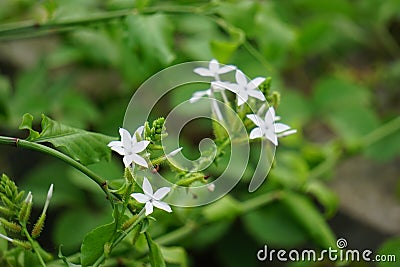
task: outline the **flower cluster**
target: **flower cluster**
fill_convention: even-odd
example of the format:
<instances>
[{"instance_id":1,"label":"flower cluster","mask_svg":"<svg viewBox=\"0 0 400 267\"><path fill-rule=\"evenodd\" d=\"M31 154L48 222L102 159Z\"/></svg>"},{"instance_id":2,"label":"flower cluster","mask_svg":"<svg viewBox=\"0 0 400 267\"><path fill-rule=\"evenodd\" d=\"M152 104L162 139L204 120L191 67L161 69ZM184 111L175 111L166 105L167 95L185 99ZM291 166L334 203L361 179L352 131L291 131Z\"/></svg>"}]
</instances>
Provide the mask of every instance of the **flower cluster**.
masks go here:
<instances>
[{"instance_id":1,"label":"flower cluster","mask_svg":"<svg viewBox=\"0 0 400 267\"><path fill-rule=\"evenodd\" d=\"M226 97L225 90L230 91L236 95L236 102L238 107L243 107L244 103L248 103L250 97L258 100L262 102L262 105L256 114L248 114L246 117L252 121L257 127L251 130L249 138L252 139L265 137L269 140L276 146L278 145L278 138L286 136L297 132L295 129L291 129L288 125L281 123L276 123L281 118L275 115L275 110L272 106L267 110L264 116L261 116L265 109L267 98L259 88L267 79L263 77L257 77L251 80L249 80L242 71L231 65L221 66L216 59L212 59L209 64L208 69L201 67L194 69L194 72L202 76L213 77L215 80L211 82L211 87L204 91L195 92L190 100L191 103L198 101L201 97L206 96L214 100L215 102L215 92L218 92L222 95L224 103L229 104L228 98ZM235 70L235 76L236 82L234 83L221 80L220 75L221 75ZM216 115L219 120L223 121L223 116L217 105L213 101L212 110ZM265 117L262 120L260 116Z\"/></svg>"},{"instance_id":2,"label":"flower cluster","mask_svg":"<svg viewBox=\"0 0 400 267\"><path fill-rule=\"evenodd\" d=\"M297 131L287 125L279 122L280 117L276 116L274 108L270 107L266 110L268 102L275 102L270 100L278 97L272 97L267 94L269 86L270 80L263 77L259 77L249 80L242 71L231 65L221 65L215 58L209 62L208 68L200 67L194 69L195 73L201 76L214 78L209 89L201 91L195 92L190 99L190 103L196 102L203 97L207 97L211 99L211 108L213 113L219 121L224 121L224 118L217 102L216 96L217 94L221 96L225 104L230 105L228 98L227 92L235 94L238 113L242 113L241 117L249 123L253 123L256 127L250 130L249 139L261 138L265 138L270 141L276 146L278 145L278 138L292 134ZM157 146L163 136L166 136L163 117L153 121L151 129L148 122L141 126L131 135L128 130L121 127L119 131L120 137L120 141L112 141L108 145L112 150L123 156L123 162L126 168L135 170L137 164L141 168L149 168L150 165L157 165L178 153L182 149L179 148L168 154L155 159L153 153L157 150L162 150L162 146ZM170 206L161 200L171 191L171 188L163 187L153 192L153 188L148 179L144 176L142 187L143 193L133 193L129 192L131 197L141 204L145 204L144 208L146 216L150 215L155 207L168 212L172 212ZM235 70L235 83L228 82L221 79L221 76ZM186 176L187 180L183 182L181 180L179 185L189 184L200 178L204 178L204 174L200 173L191 178ZM260 107L255 114L247 114L250 109L249 101L253 103L256 101L260 102ZM207 188L210 192L214 191L215 184L209 184ZM264 91L259 90L260 85Z\"/></svg>"},{"instance_id":3,"label":"flower cluster","mask_svg":"<svg viewBox=\"0 0 400 267\"><path fill-rule=\"evenodd\" d=\"M126 168L130 168L134 169L136 164L144 168L149 168L148 159L148 154L146 153L146 149L151 142L148 140L144 140L144 130L147 125L141 126L131 135L128 130L121 127L119 131L120 137L120 141L111 141L108 145L112 150L123 156L123 162ZM131 196L140 203L145 204L145 215L148 216L153 212L153 206L168 212L172 211L170 207L167 203L160 201L163 198L170 192L170 188L166 187L159 188L153 195L153 189L148 179L144 177L142 188L144 194L140 193L132 193ZM154 139L159 140L162 134L161 130L164 126L159 124L164 120L158 119L153 124L153 128L148 128L149 140ZM161 158L165 159L171 157L177 154L182 148L179 148Z\"/></svg>"}]
</instances>

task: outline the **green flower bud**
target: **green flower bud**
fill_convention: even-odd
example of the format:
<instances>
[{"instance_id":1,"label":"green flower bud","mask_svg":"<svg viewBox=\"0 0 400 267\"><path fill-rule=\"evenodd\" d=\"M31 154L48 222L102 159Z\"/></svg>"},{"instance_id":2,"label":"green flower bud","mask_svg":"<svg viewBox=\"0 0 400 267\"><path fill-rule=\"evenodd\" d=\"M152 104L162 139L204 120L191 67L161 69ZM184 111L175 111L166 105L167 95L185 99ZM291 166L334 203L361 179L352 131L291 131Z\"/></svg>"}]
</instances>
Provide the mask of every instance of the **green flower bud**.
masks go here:
<instances>
[{"instance_id":1,"label":"green flower bud","mask_svg":"<svg viewBox=\"0 0 400 267\"><path fill-rule=\"evenodd\" d=\"M126 221L125 221L121 227L122 230L124 231L130 228L131 225L136 221L138 217L137 215L133 215L133 216Z\"/></svg>"},{"instance_id":2,"label":"green flower bud","mask_svg":"<svg viewBox=\"0 0 400 267\"><path fill-rule=\"evenodd\" d=\"M43 229L46 217L46 214L44 213L43 212L35 224L32 230L31 235L34 239L40 236L41 233Z\"/></svg>"},{"instance_id":3,"label":"green flower bud","mask_svg":"<svg viewBox=\"0 0 400 267\"><path fill-rule=\"evenodd\" d=\"M9 230L14 232L19 233L22 231L22 227L14 222L7 221L6 219L2 218L0 218L0 221L1 225L2 225Z\"/></svg>"},{"instance_id":4,"label":"green flower bud","mask_svg":"<svg viewBox=\"0 0 400 267\"><path fill-rule=\"evenodd\" d=\"M13 239L12 244L17 245L15 246L19 246L27 250L31 250L32 249L32 245L29 242L15 239Z\"/></svg>"}]
</instances>

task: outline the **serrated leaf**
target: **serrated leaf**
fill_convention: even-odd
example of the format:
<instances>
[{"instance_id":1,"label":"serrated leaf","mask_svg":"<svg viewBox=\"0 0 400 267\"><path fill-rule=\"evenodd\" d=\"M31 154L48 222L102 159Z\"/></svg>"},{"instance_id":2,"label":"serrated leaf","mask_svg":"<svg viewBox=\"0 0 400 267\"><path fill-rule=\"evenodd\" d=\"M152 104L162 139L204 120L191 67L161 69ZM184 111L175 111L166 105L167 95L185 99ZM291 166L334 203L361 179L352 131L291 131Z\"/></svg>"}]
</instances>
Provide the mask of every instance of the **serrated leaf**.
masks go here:
<instances>
[{"instance_id":1,"label":"serrated leaf","mask_svg":"<svg viewBox=\"0 0 400 267\"><path fill-rule=\"evenodd\" d=\"M165 264L164 258L159 245L151 239L150 235L146 232L145 234L149 250L149 259L152 267L163 267L167 266Z\"/></svg>"},{"instance_id":2,"label":"serrated leaf","mask_svg":"<svg viewBox=\"0 0 400 267\"><path fill-rule=\"evenodd\" d=\"M98 227L88 233L85 237L82 244L81 249L81 263L83 267L92 265L96 262L98 258L102 256L104 252L104 246L107 242L111 240L116 230L116 226L115 222L113 222L108 224Z\"/></svg>"},{"instance_id":3,"label":"serrated leaf","mask_svg":"<svg viewBox=\"0 0 400 267\"><path fill-rule=\"evenodd\" d=\"M32 129L33 116L29 114L25 114L19 129L26 129L30 131L30 134L26 140L39 143L48 142L55 146L59 150L73 158L75 160L80 162L84 165L88 165L103 160L109 160L111 155L111 150L106 146L114 138L101 134L87 131L65 125L59 122L55 121L44 115L42 115L42 120L41 124L42 130L40 133Z\"/></svg>"}]
</instances>

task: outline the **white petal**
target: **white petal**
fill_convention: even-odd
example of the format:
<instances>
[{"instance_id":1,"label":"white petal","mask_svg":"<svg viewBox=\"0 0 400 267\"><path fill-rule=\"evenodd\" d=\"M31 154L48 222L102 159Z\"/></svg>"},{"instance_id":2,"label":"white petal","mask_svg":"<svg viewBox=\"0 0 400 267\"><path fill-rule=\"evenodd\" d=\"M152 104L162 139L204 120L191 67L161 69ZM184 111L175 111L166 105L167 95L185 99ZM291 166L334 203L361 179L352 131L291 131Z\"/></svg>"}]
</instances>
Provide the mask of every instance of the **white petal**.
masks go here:
<instances>
[{"instance_id":1,"label":"white petal","mask_svg":"<svg viewBox=\"0 0 400 267\"><path fill-rule=\"evenodd\" d=\"M287 125L282 123L274 123L275 129L275 133L278 133L283 132L290 129L290 126Z\"/></svg>"},{"instance_id":2,"label":"white petal","mask_svg":"<svg viewBox=\"0 0 400 267\"><path fill-rule=\"evenodd\" d=\"M183 148L184 147L180 147L180 148L174 150L165 156L168 157L166 158L172 157L178 154Z\"/></svg>"},{"instance_id":3,"label":"white petal","mask_svg":"<svg viewBox=\"0 0 400 267\"><path fill-rule=\"evenodd\" d=\"M151 198L148 196L144 194L140 193L132 193L130 196L134 198L134 199L140 203L144 203L148 202Z\"/></svg>"},{"instance_id":4,"label":"white petal","mask_svg":"<svg viewBox=\"0 0 400 267\"><path fill-rule=\"evenodd\" d=\"M211 90L209 88L208 90L200 91L195 92L192 96L193 97L189 100L191 104L192 103L193 103L197 101L202 97L205 96L209 96L211 94Z\"/></svg>"},{"instance_id":5,"label":"white petal","mask_svg":"<svg viewBox=\"0 0 400 267\"><path fill-rule=\"evenodd\" d=\"M258 77L254 79L249 82L247 86L248 89L255 89L266 80L265 79L264 77Z\"/></svg>"},{"instance_id":6,"label":"white petal","mask_svg":"<svg viewBox=\"0 0 400 267\"><path fill-rule=\"evenodd\" d=\"M267 118L267 114L269 113L272 118L273 122L274 120L275 122L276 118L274 107L271 106L268 110L266 114L266 118ZM266 120L268 119L264 119Z\"/></svg>"},{"instance_id":7,"label":"white petal","mask_svg":"<svg viewBox=\"0 0 400 267\"><path fill-rule=\"evenodd\" d=\"M144 158L136 154L133 154L129 156L132 158L132 161L139 165L143 167L148 168L148 164Z\"/></svg>"},{"instance_id":8,"label":"white petal","mask_svg":"<svg viewBox=\"0 0 400 267\"><path fill-rule=\"evenodd\" d=\"M247 85L247 79L243 72L239 70L236 70L236 74L235 75L236 81L239 86L244 87Z\"/></svg>"},{"instance_id":9,"label":"white petal","mask_svg":"<svg viewBox=\"0 0 400 267\"><path fill-rule=\"evenodd\" d=\"M297 130L295 129L290 130L279 134L278 133L278 137L283 137L297 133Z\"/></svg>"},{"instance_id":10,"label":"white petal","mask_svg":"<svg viewBox=\"0 0 400 267\"><path fill-rule=\"evenodd\" d=\"M145 205L145 214L146 216L150 215L153 211L153 204L151 202L147 202Z\"/></svg>"},{"instance_id":11,"label":"white petal","mask_svg":"<svg viewBox=\"0 0 400 267\"><path fill-rule=\"evenodd\" d=\"M275 112L273 108L271 108L273 107L269 108L265 116L265 124L268 125L273 125L275 120Z\"/></svg>"},{"instance_id":12,"label":"white petal","mask_svg":"<svg viewBox=\"0 0 400 267\"><path fill-rule=\"evenodd\" d=\"M137 134L142 135L144 128L144 126L140 126L140 128L139 126L135 132L135 133L139 133Z\"/></svg>"},{"instance_id":13,"label":"white petal","mask_svg":"<svg viewBox=\"0 0 400 267\"><path fill-rule=\"evenodd\" d=\"M166 196L170 191L171 189L168 187L164 187L160 188L154 193L153 198L156 200L160 200Z\"/></svg>"},{"instance_id":14,"label":"white petal","mask_svg":"<svg viewBox=\"0 0 400 267\"><path fill-rule=\"evenodd\" d=\"M212 59L209 63L209 69L212 74L213 72L213 76L214 75L218 73L219 65L218 61L216 59Z\"/></svg>"},{"instance_id":15,"label":"white petal","mask_svg":"<svg viewBox=\"0 0 400 267\"><path fill-rule=\"evenodd\" d=\"M247 102L248 98L248 95L246 91L239 91L237 94L238 107L239 105L240 107L243 103Z\"/></svg>"},{"instance_id":16,"label":"white petal","mask_svg":"<svg viewBox=\"0 0 400 267\"><path fill-rule=\"evenodd\" d=\"M127 149L131 147L131 136L129 132L125 129L124 128L120 128L119 132L121 137L121 141L124 148Z\"/></svg>"},{"instance_id":17,"label":"white petal","mask_svg":"<svg viewBox=\"0 0 400 267\"><path fill-rule=\"evenodd\" d=\"M265 134L265 135L269 141L270 140L275 146L278 146L278 140L277 136L274 132L270 131L267 131Z\"/></svg>"},{"instance_id":18,"label":"white petal","mask_svg":"<svg viewBox=\"0 0 400 267\"><path fill-rule=\"evenodd\" d=\"M133 161L132 155L126 155L123 157L123 161L126 168L127 167L131 165Z\"/></svg>"},{"instance_id":19,"label":"white petal","mask_svg":"<svg viewBox=\"0 0 400 267\"><path fill-rule=\"evenodd\" d=\"M218 74L222 74L230 72L236 69L236 66L232 65L226 65L224 66L220 68L219 67Z\"/></svg>"},{"instance_id":20,"label":"white petal","mask_svg":"<svg viewBox=\"0 0 400 267\"><path fill-rule=\"evenodd\" d=\"M122 142L120 141L113 141L109 142L107 146L109 147L120 146L122 147Z\"/></svg>"},{"instance_id":21,"label":"white petal","mask_svg":"<svg viewBox=\"0 0 400 267\"><path fill-rule=\"evenodd\" d=\"M250 139L252 139L259 138L263 136L263 132L261 128L259 127L257 127L253 129L250 133Z\"/></svg>"},{"instance_id":22,"label":"white petal","mask_svg":"<svg viewBox=\"0 0 400 267\"><path fill-rule=\"evenodd\" d=\"M112 146L111 149L112 150L116 152L121 155L125 155L126 153L125 149L123 147L119 146Z\"/></svg>"},{"instance_id":23,"label":"white petal","mask_svg":"<svg viewBox=\"0 0 400 267\"><path fill-rule=\"evenodd\" d=\"M132 151L133 153L137 153L141 152L149 145L150 141L141 141L134 143L132 146Z\"/></svg>"},{"instance_id":24,"label":"white petal","mask_svg":"<svg viewBox=\"0 0 400 267\"><path fill-rule=\"evenodd\" d=\"M248 118L256 125L259 126L259 127L264 125L264 122L263 121L258 115L254 114L248 114L247 117Z\"/></svg>"},{"instance_id":25,"label":"white petal","mask_svg":"<svg viewBox=\"0 0 400 267\"><path fill-rule=\"evenodd\" d=\"M153 190L151 185L149 181L146 177L144 177L142 187L143 192L147 195L152 197L153 195Z\"/></svg>"},{"instance_id":26,"label":"white petal","mask_svg":"<svg viewBox=\"0 0 400 267\"><path fill-rule=\"evenodd\" d=\"M172 210L168 204L164 202L154 200L153 203L154 206L158 208L168 212L172 212Z\"/></svg>"},{"instance_id":27,"label":"white petal","mask_svg":"<svg viewBox=\"0 0 400 267\"><path fill-rule=\"evenodd\" d=\"M195 73L201 75L199 76L213 77L214 75L209 69L201 67L197 68L195 68L194 71Z\"/></svg>"},{"instance_id":28,"label":"white petal","mask_svg":"<svg viewBox=\"0 0 400 267\"><path fill-rule=\"evenodd\" d=\"M252 89L254 90L249 90L247 91L248 95L249 95L262 101L265 101L266 100L264 94L260 91L257 89Z\"/></svg>"}]
</instances>

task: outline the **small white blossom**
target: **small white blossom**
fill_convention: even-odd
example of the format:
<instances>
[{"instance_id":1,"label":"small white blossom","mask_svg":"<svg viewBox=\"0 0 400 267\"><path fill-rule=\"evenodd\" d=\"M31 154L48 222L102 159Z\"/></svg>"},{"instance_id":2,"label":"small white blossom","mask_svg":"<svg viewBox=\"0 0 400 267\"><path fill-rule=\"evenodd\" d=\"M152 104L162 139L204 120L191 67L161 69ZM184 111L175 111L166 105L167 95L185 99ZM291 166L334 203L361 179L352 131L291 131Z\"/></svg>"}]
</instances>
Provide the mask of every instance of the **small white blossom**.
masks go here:
<instances>
[{"instance_id":1,"label":"small white blossom","mask_svg":"<svg viewBox=\"0 0 400 267\"><path fill-rule=\"evenodd\" d=\"M219 62L215 59L213 59L209 62L209 66L208 68L200 67L194 69L195 73L201 75L199 76L212 77L217 81L221 81L219 75L227 73L236 69L236 66L230 65L225 65L221 67Z\"/></svg>"},{"instance_id":2,"label":"small white blossom","mask_svg":"<svg viewBox=\"0 0 400 267\"><path fill-rule=\"evenodd\" d=\"M170 207L167 203L160 201L163 198L170 192L170 188L166 187L163 187L159 188L153 195L153 190L151 185L147 178L145 176L144 178L142 187L144 194L140 193L132 193L131 196L132 197L140 203L145 203L145 215L147 216L153 212L153 207L156 207L163 210L168 212L172 212L171 208Z\"/></svg>"},{"instance_id":3,"label":"small white blossom","mask_svg":"<svg viewBox=\"0 0 400 267\"><path fill-rule=\"evenodd\" d=\"M258 99L262 101L266 101L264 94L257 87L264 82L265 78L261 77L257 77L249 82L246 77L242 71L236 69L235 79L236 77L236 83L219 82L219 81L212 83L212 86L221 87L231 91L237 95L237 105L240 106L246 102L250 96Z\"/></svg>"},{"instance_id":4,"label":"small white blossom","mask_svg":"<svg viewBox=\"0 0 400 267\"><path fill-rule=\"evenodd\" d=\"M257 127L253 129L250 133L250 139L259 138L265 136L269 140L276 146L278 145L278 137L281 137L296 133L297 131L294 129L290 129L290 126L282 123L276 123L281 118L275 115L275 111L273 107L270 107L266 113L264 121L259 115L254 114L250 114L246 116L252 121Z\"/></svg>"},{"instance_id":5,"label":"small white blossom","mask_svg":"<svg viewBox=\"0 0 400 267\"><path fill-rule=\"evenodd\" d=\"M225 65L221 67L220 63L215 59L213 59L209 62L209 66L208 68L200 67L194 69L195 73L205 77L213 77L215 82L216 81L220 81L220 74L224 74L234 70L236 69L236 66L230 65ZM212 86L212 87L206 90L200 91L195 92L190 100L189 99L190 103L193 103L199 100L201 97L206 96L210 97L211 96L216 92L220 92L225 98L224 92L225 88L217 86Z\"/></svg>"},{"instance_id":6,"label":"small white blossom","mask_svg":"<svg viewBox=\"0 0 400 267\"><path fill-rule=\"evenodd\" d=\"M133 168L135 163L143 167L148 168L148 164L143 157L137 154L141 152L149 145L150 141L137 141L137 135L141 136L144 128L143 126L140 126L131 137L130 133L126 129L122 128L119 129L119 133L122 141L112 141L107 145L114 151L123 156L123 161L126 168L132 164L133 164Z\"/></svg>"}]
</instances>

